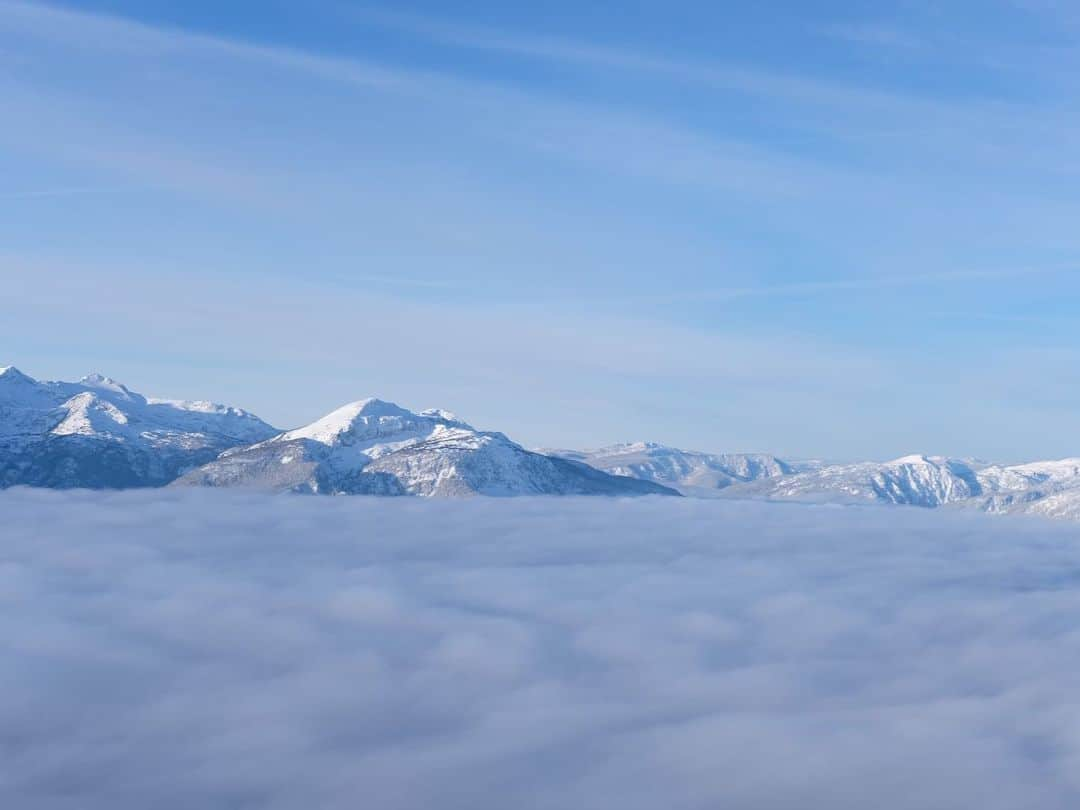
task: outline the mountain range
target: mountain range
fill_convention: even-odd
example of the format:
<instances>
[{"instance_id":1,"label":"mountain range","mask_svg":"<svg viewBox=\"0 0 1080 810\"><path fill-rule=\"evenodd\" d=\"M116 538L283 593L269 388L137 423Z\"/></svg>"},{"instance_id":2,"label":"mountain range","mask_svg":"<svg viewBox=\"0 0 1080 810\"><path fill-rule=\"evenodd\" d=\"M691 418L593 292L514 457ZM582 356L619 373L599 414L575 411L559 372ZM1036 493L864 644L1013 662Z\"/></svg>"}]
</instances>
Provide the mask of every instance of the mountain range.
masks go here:
<instances>
[{"instance_id":1,"label":"mountain range","mask_svg":"<svg viewBox=\"0 0 1080 810\"><path fill-rule=\"evenodd\" d=\"M170 486L243 487L279 492L444 497L479 495L675 495L846 504L873 503L910 506L964 508L993 513L1026 513L1080 520L1080 458L1004 465L938 456L914 455L883 462L836 463L784 460L766 453L711 454L644 442L620 444L593 450L529 450L498 432L478 430L447 410L412 411L378 399L357 400L306 426L282 431L244 410L211 402L149 398L97 373L73 383L38 381L12 367L0 367L0 486L109 489Z\"/></svg>"},{"instance_id":2,"label":"mountain range","mask_svg":"<svg viewBox=\"0 0 1080 810\"><path fill-rule=\"evenodd\" d=\"M434 410L418 413L372 398L348 404L306 427L282 432L244 410L211 403L147 398L102 375L90 375L75 383L38 381L11 367L0 368L0 487L20 485L57 488L120 488L166 486L244 487L285 492L433 496L492 495L678 495L674 490L649 481L611 475L582 463L529 451L500 433L479 431L447 412Z\"/></svg>"},{"instance_id":3,"label":"mountain range","mask_svg":"<svg viewBox=\"0 0 1080 810\"><path fill-rule=\"evenodd\" d=\"M711 455L650 444L623 444L589 451L551 451L615 474L661 482L689 496L846 504L872 503L930 508L943 507L968 508L997 514L1024 513L1080 520L1080 458L1006 465L937 456L913 455L883 462L834 463L785 461L771 456L757 454Z\"/></svg>"},{"instance_id":4,"label":"mountain range","mask_svg":"<svg viewBox=\"0 0 1080 810\"><path fill-rule=\"evenodd\" d=\"M710 454L676 449L652 442L620 444L589 451L561 450L542 450L547 454L580 462L615 475L650 481L677 489L684 494L705 497L713 496L716 492L738 484L774 479L795 474L798 467L773 456L764 454Z\"/></svg>"}]
</instances>

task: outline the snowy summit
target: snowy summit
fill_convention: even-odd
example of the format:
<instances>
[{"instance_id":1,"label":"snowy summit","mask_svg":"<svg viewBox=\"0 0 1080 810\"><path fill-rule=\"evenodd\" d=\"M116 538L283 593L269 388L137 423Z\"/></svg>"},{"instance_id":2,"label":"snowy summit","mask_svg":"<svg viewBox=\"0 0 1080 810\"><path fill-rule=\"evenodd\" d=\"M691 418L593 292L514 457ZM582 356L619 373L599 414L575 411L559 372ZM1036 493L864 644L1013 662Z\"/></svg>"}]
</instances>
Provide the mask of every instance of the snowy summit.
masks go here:
<instances>
[{"instance_id":1,"label":"snowy summit","mask_svg":"<svg viewBox=\"0 0 1080 810\"><path fill-rule=\"evenodd\" d=\"M306 426L283 433L267 441L224 453L220 458L182 477L176 484L221 487L244 487L304 493L445 496L474 495L610 495L677 494L672 490L651 482L611 476L587 465L526 450L500 433L479 431L444 410L429 410L416 413L380 399L364 399L344 406Z\"/></svg>"}]
</instances>

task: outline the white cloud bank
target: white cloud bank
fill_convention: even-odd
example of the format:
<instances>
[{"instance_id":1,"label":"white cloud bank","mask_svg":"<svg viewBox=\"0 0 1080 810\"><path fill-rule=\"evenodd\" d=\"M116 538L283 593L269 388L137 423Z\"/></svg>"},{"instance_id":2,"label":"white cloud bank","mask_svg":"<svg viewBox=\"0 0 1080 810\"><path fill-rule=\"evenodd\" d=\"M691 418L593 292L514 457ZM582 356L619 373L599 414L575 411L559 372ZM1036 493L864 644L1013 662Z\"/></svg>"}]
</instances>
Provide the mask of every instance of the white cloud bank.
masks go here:
<instances>
[{"instance_id":1,"label":"white cloud bank","mask_svg":"<svg viewBox=\"0 0 1080 810\"><path fill-rule=\"evenodd\" d=\"M245 494L193 492L97 494L8 491L0 499L0 806L23 810L169 808L546 808L1069 808L1080 800L1080 546L1075 527L960 514L690 501L535 500L444 502L405 500L267 498Z\"/></svg>"}]
</instances>

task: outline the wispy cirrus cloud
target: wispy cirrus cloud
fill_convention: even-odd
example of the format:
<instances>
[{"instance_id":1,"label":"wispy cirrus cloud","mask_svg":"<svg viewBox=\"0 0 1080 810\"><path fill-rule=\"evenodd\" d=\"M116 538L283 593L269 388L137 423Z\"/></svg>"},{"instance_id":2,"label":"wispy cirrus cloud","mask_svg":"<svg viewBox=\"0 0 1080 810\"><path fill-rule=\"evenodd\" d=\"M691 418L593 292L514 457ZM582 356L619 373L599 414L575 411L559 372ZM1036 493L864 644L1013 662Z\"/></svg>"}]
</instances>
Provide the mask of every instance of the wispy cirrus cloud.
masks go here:
<instances>
[{"instance_id":1,"label":"wispy cirrus cloud","mask_svg":"<svg viewBox=\"0 0 1080 810\"><path fill-rule=\"evenodd\" d=\"M970 284L974 282L1006 281L1023 278L1060 275L1069 276L1080 276L1080 265L1071 264L1062 266L1039 266L976 270L948 270L936 273L916 273L901 275L870 273L858 278L815 280L750 287L737 287L699 290L694 292L692 297L719 301L763 297L793 297L823 295L848 291L862 291L896 289L907 287L929 287ZM690 295L665 299L668 300L690 300Z\"/></svg>"},{"instance_id":2,"label":"wispy cirrus cloud","mask_svg":"<svg viewBox=\"0 0 1080 810\"><path fill-rule=\"evenodd\" d=\"M21 0L0 0L0 28L80 49L117 52L130 56L168 56L185 49L222 54L263 64L274 64L283 68L303 71L337 81L376 86L397 85L404 81L405 74L394 71L385 71L372 64L366 64L355 59L337 59L283 46L269 46L167 26L152 25L116 15L73 10L59 5Z\"/></svg>"},{"instance_id":3,"label":"wispy cirrus cloud","mask_svg":"<svg viewBox=\"0 0 1080 810\"><path fill-rule=\"evenodd\" d=\"M230 62L256 64L323 82L343 84L385 99L402 98L435 111L445 108L447 99L455 100L454 113L483 123L490 135L566 159L579 159L608 171L683 185L711 187L753 194L788 194L801 188L832 189L844 195L884 168L855 167L851 161L808 157L799 150L764 147L748 138L719 134L640 110L547 96L499 82L264 45L17 0L4 0L0 28L81 50L124 54L134 59L193 58L205 53ZM358 11L356 19L446 43L578 64L657 74L675 82L699 83L726 92L772 101L780 115L804 131L864 150L896 149L900 138L905 138L904 150L949 147L974 180L976 167L1015 140L1059 137L1067 121L1027 116L1022 104L978 100L949 103L848 81L771 72L741 66L696 62L558 39L545 39L380 11ZM988 147L964 149L957 134L978 130ZM1053 170L1077 171L1065 150L1053 160ZM134 165L141 156L147 171L154 171L145 149L128 149ZM52 109L72 107L59 95L49 100ZM909 181L902 172L888 178L896 188ZM27 88L21 93L27 104L40 88ZM1024 157L1029 161L1041 160L1042 151ZM15 86L11 98L18 100L21 88Z\"/></svg>"},{"instance_id":4,"label":"wispy cirrus cloud","mask_svg":"<svg viewBox=\"0 0 1080 810\"><path fill-rule=\"evenodd\" d=\"M163 60L194 60L207 55L226 62L217 68L228 72L240 64L254 64L319 82L345 85L383 99L402 98L421 107L483 122L490 136L567 159L576 159L621 173L673 183L738 188L750 193L786 193L798 183L794 175L816 172L814 165L730 139L717 138L644 114L530 93L500 83L345 58L335 58L277 46L266 46L171 28L156 27L110 15L90 14L16 0L4 0L0 29L82 52L153 64ZM6 91L15 123L5 137L19 140L27 148L42 150L55 148L77 159L89 159L106 168L128 165L135 174L161 177L171 184L189 186L203 182L214 191L244 186L243 171L155 135L152 142L142 127L122 127L131 110L117 121L113 110L51 88L12 83ZM84 120L89 137L78 142L58 141L47 134L69 131ZM259 191L256 177L248 177L254 183L247 196L269 196ZM739 87L746 83L732 77Z\"/></svg>"}]
</instances>

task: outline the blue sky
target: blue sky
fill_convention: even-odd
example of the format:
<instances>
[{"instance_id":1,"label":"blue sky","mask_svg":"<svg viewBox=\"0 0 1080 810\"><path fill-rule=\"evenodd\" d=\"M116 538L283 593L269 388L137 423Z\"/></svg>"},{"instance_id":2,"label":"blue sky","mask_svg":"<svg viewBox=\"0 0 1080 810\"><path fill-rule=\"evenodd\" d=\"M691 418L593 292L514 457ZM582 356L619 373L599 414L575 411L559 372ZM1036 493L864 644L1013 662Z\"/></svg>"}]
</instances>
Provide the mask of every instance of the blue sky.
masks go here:
<instances>
[{"instance_id":1,"label":"blue sky","mask_svg":"<svg viewBox=\"0 0 1080 810\"><path fill-rule=\"evenodd\" d=\"M578 445L644 438L708 450L766 450L788 455L883 458L917 451L1009 460L1080 454L1080 328L1076 323L1080 150L1080 12L1049 0L936 3L613 3L92 2L48 4L0 1L0 359L39 377L71 378L96 369L149 393L211 398L240 404L284 427L306 422L348 400L376 394L413 407L443 406L531 445Z\"/></svg>"}]
</instances>

